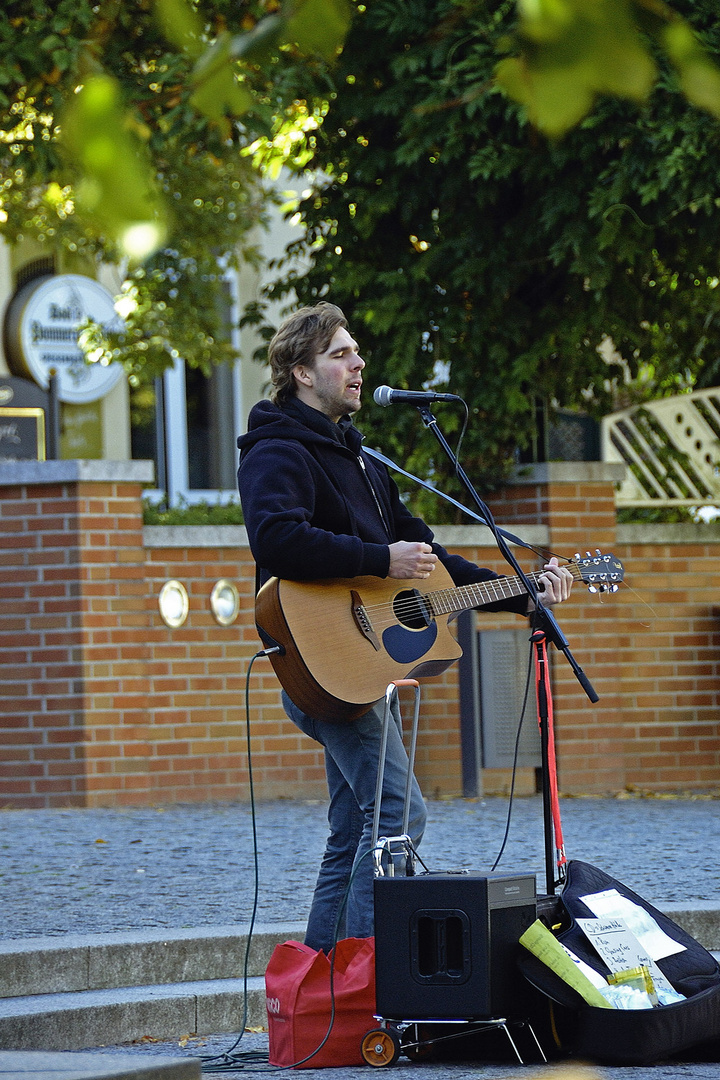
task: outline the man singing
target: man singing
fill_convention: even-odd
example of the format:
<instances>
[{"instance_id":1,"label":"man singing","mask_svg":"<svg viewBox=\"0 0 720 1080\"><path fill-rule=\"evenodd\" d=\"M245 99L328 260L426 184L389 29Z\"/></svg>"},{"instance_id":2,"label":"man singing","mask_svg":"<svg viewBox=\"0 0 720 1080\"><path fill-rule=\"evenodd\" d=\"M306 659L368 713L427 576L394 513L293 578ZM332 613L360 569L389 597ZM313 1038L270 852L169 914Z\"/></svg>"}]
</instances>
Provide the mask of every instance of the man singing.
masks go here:
<instances>
[{"instance_id":1,"label":"man singing","mask_svg":"<svg viewBox=\"0 0 720 1080\"><path fill-rule=\"evenodd\" d=\"M297 581L372 575L380 578L413 579L430 578L438 561L442 562L457 586L486 581L497 575L437 545L428 526L408 511L385 467L362 450L362 436L351 420L361 406L364 362L341 309L323 302L294 312L282 324L268 346L273 388L270 400L261 401L251 410L247 434L240 437L239 488L251 550L263 581L272 576ZM310 911L305 942L314 949L330 950L346 892L348 900L337 928L337 938L373 936L373 865L367 854L371 844L383 709L382 701L357 720L338 722L306 714L282 691L286 714L301 730L324 746L329 798L329 832ZM388 736L379 835L396 836L401 828L408 762L401 738L400 718L396 711ZM551 606L569 597L573 575L551 558L539 580L544 605ZM427 813L419 787L414 780L411 794L408 831L415 846L421 842ZM487 606L491 609L528 614L533 604L525 594Z\"/></svg>"}]
</instances>

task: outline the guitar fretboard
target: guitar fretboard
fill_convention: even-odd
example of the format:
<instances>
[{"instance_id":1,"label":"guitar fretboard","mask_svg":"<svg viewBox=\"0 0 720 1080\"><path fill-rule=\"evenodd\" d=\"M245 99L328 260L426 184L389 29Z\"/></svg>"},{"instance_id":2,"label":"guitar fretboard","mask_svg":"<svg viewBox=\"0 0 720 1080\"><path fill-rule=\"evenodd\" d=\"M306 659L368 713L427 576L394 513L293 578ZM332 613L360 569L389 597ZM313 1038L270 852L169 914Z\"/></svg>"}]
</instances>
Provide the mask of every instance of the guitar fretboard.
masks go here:
<instances>
[{"instance_id":1,"label":"guitar fretboard","mask_svg":"<svg viewBox=\"0 0 720 1080\"><path fill-rule=\"evenodd\" d=\"M426 594L424 598L430 605L435 615L446 615L518 596L526 592L525 586L519 577L501 577L490 580ZM583 576L576 564L572 563L568 565L575 580ZM537 585L542 571L526 574L529 580Z\"/></svg>"}]
</instances>

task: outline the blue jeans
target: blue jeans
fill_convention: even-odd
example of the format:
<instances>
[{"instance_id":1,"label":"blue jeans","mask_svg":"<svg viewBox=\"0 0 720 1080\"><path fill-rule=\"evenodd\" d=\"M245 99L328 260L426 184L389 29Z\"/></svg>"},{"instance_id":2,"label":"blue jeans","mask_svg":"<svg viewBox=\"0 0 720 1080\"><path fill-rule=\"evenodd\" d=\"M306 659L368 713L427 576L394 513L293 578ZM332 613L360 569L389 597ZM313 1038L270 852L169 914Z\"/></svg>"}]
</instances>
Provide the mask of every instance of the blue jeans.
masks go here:
<instances>
[{"instance_id":1,"label":"blue jeans","mask_svg":"<svg viewBox=\"0 0 720 1080\"><path fill-rule=\"evenodd\" d=\"M302 731L323 745L330 802L328 816L330 830L315 889L304 943L315 949L332 949L337 919L347 891L347 902L337 930L337 938L374 936L373 859L367 853L371 849L377 776L381 743L384 699L358 720L336 723L314 719L298 709L283 691L283 705L288 716ZM400 716L396 700L389 725L378 836L395 836L401 834L408 761L402 738ZM408 832L415 845L419 844L426 825L426 809L419 786L413 777L410 799ZM358 871L347 890L356 866Z\"/></svg>"}]
</instances>

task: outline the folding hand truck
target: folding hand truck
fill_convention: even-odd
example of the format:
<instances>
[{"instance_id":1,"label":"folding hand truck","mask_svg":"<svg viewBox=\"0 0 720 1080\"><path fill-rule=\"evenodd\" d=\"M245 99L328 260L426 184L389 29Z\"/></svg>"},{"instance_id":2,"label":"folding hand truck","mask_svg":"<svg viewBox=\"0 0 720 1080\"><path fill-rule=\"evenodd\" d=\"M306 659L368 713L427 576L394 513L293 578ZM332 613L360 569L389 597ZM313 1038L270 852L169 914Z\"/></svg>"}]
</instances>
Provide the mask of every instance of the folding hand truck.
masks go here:
<instances>
[{"instance_id":1,"label":"folding hand truck","mask_svg":"<svg viewBox=\"0 0 720 1080\"><path fill-rule=\"evenodd\" d=\"M417 856L408 832L410 798L417 740L420 699L420 685L414 678L391 682L386 689L380 756L378 767L372 840L374 873L376 884L376 948L378 940L378 879L385 877L415 877ZM414 1062L428 1058L437 1043L495 1030L504 1032L520 1065L525 1064L509 1026L526 1028L543 1063L548 1061L528 1020L510 1020L505 1017L460 1015L456 1017L422 1015L402 1019L392 1008L390 1016L375 1014L379 1026L368 1031L362 1039L361 1051L364 1062L375 1067L389 1066L397 1061L402 1052ZM398 695L398 687L409 686L414 688L414 710L408 755L408 767L401 834L393 837L378 837L389 723L393 722L391 712L393 701ZM404 938L401 927L392 927L395 944L411 946ZM376 952L376 969L378 965L378 956Z\"/></svg>"}]
</instances>

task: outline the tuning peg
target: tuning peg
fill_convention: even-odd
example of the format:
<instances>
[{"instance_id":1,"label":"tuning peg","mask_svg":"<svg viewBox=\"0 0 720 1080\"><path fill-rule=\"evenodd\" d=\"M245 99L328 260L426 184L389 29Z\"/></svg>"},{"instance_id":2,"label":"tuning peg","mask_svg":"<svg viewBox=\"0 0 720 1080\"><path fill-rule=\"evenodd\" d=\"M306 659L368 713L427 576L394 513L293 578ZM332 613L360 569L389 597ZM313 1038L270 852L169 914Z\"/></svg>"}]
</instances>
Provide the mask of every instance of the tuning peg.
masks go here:
<instances>
[{"instance_id":1,"label":"tuning peg","mask_svg":"<svg viewBox=\"0 0 720 1080\"><path fill-rule=\"evenodd\" d=\"M592 558L591 553L590 551L586 551L586 557L588 558Z\"/></svg>"},{"instance_id":2,"label":"tuning peg","mask_svg":"<svg viewBox=\"0 0 720 1080\"><path fill-rule=\"evenodd\" d=\"M595 551L596 555L599 556L602 554L601 549L596 548Z\"/></svg>"},{"instance_id":3,"label":"tuning peg","mask_svg":"<svg viewBox=\"0 0 720 1080\"><path fill-rule=\"evenodd\" d=\"M588 586L588 590L591 594L595 594L598 592L598 588L594 585L592 585L592 584Z\"/></svg>"},{"instance_id":4,"label":"tuning peg","mask_svg":"<svg viewBox=\"0 0 720 1080\"><path fill-rule=\"evenodd\" d=\"M618 584L614 583L610 586L610 591L611 593L615 593L617 592L619 588Z\"/></svg>"},{"instance_id":5,"label":"tuning peg","mask_svg":"<svg viewBox=\"0 0 720 1080\"><path fill-rule=\"evenodd\" d=\"M574 555L574 559L579 561L580 559L580 553L578 552L577 551Z\"/></svg>"}]
</instances>

